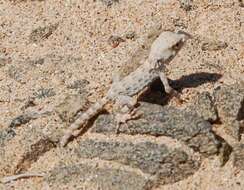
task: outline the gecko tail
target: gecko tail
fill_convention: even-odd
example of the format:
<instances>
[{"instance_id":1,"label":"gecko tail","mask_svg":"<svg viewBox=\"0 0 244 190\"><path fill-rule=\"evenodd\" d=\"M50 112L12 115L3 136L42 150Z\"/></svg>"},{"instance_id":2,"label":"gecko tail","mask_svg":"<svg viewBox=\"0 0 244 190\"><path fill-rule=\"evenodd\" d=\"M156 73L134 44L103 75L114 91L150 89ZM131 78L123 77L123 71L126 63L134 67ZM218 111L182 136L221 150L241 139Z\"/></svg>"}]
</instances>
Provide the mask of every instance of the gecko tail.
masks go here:
<instances>
[{"instance_id":1,"label":"gecko tail","mask_svg":"<svg viewBox=\"0 0 244 190\"><path fill-rule=\"evenodd\" d=\"M65 132L64 136L61 138L60 143L62 147L66 145L71 137L74 136L78 136L85 126L90 119L100 112L109 101L110 99L106 96L99 101L94 104L86 111L76 120L75 121Z\"/></svg>"}]
</instances>

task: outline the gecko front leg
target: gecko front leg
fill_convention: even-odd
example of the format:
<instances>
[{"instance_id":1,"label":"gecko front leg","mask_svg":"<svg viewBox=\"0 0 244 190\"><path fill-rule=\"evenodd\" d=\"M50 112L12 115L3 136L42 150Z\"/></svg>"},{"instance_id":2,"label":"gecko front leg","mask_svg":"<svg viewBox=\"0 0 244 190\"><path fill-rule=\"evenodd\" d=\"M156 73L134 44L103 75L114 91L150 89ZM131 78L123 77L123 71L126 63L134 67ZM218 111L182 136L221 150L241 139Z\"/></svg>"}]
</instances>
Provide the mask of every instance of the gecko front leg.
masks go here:
<instances>
[{"instance_id":1,"label":"gecko front leg","mask_svg":"<svg viewBox=\"0 0 244 190\"><path fill-rule=\"evenodd\" d=\"M167 76L163 73L165 72L160 72L159 75L160 79L164 86L165 90L165 91L167 94L171 94L173 90L174 92L174 90L169 84Z\"/></svg>"},{"instance_id":2,"label":"gecko front leg","mask_svg":"<svg viewBox=\"0 0 244 190\"><path fill-rule=\"evenodd\" d=\"M178 92L169 85L168 79L166 75L165 76L164 72L160 72L159 75L160 79L164 86L165 90L166 93L174 96L178 98L179 98L179 92Z\"/></svg>"},{"instance_id":3,"label":"gecko front leg","mask_svg":"<svg viewBox=\"0 0 244 190\"><path fill-rule=\"evenodd\" d=\"M176 99L177 104L180 104L178 105L182 104L183 101L182 100L180 96L180 93L171 87L169 84L167 76L162 72L160 72L159 75L160 79L162 82L164 86L165 90L166 93L170 95L170 97L175 97Z\"/></svg>"}]
</instances>

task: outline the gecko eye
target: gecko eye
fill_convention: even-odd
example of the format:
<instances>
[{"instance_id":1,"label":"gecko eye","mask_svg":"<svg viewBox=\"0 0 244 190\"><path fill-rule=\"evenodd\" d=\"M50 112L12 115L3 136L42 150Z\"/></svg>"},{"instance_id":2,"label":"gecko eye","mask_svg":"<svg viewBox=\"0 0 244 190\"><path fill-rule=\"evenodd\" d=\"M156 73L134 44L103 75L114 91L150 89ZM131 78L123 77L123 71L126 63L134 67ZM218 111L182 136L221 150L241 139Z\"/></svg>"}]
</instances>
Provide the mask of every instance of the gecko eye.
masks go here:
<instances>
[{"instance_id":1,"label":"gecko eye","mask_svg":"<svg viewBox=\"0 0 244 190\"><path fill-rule=\"evenodd\" d=\"M181 47L182 44L180 40L179 42L175 44L172 48L174 50L178 51Z\"/></svg>"}]
</instances>

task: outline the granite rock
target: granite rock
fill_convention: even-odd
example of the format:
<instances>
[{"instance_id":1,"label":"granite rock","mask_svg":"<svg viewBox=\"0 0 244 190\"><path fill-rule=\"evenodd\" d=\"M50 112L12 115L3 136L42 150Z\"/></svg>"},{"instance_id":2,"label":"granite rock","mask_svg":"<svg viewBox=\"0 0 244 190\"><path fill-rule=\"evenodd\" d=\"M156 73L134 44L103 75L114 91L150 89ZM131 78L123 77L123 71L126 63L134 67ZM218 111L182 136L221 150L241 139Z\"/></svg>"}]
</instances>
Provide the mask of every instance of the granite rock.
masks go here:
<instances>
[{"instance_id":1,"label":"granite rock","mask_svg":"<svg viewBox=\"0 0 244 190\"><path fill-rule=\"evenodd\" d=\"M244 126L244 82L239 82L241 83L237 83L230 85L223 85L217 88L214 92L215 102L218 112L219 117L221 122L225 128L227 133L234 137L235 139L240 140L241 136L241 131Z\"/></svg>"},{"instance_id":2,"label":"granite rock","mask_svg":"<svg viewBox=\"0 0 244 190\"><path fill-rule=\"evenodd\" d=\"M210 123L197 115L194 111L181 110L170 106L162 106L151 104L146 103L142 103L138 111L143 114L140 119L128 121L126 125L122 124L118 130L119 133L123 133L131 135L141 134L145 135L145 134L153 136L167 136L178 140L185 143L190 147L199 152L205 156L213 155L218 153L222 145L220 140L216 136L212 130L212 127ZM112 115L100 115L92 127L91 132L101 133L105 134L110 133L117 133L117 128L116 123Z\"/></svg>"},{"instance_id":3,"label":"granite rock","mask_svg":"<svg viewBox=\"0 0 244 190\"><path fill-rule=\"evenodd\" d=\"M49 188L54 189L60 189L60 185L64 189L96 189L117 190L144 190L151 189L151 180L143 176L131 171L127 171L105 167L106 168L100 168L96 166L89 165L83 164L78 164L76 165L63 166L57 167L52 170L45 180L47 183Z\"/></svg>"},{"instance_id":4,"label":"granite rock","mask_svg":"<svg viewBox=\"0 0 244 190\"><path fill-rule=\"evenodd\" d=\"M192 159L188 154L181 150L177 149L173 149L164 144L156 144L149 141L142 142L138 143L111 141L97 140L87 139L79 142L79 147L76 151L77 155L82 158L90 159L99 158L99 159L113 162L122 164L130 167L134 169L140 169L144 173L157 176L158 179L161 179L159 183L172 183L178 181L187 177L195 172L199 168L200 162Z\"/></svg>"}]
</instances>

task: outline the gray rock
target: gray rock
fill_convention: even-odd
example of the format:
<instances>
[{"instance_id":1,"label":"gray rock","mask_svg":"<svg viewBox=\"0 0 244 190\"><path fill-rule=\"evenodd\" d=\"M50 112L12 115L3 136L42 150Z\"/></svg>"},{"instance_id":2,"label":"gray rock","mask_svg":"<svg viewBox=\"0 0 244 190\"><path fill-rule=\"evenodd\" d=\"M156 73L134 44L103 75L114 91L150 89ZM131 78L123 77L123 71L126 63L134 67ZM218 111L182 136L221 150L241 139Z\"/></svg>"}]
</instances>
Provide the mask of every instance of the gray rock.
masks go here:
<instances>
[{"instance_id":1,"label":"gray rock","mask_svg":"<svg viewBox=\"0 0 244 190\"><path fill-rule=\"evenodd\" d=\"M54 65L61 65L66 64L64 65L70 64L68 65L76 64L80 63L82 61L82 57L75 57L70 55L66 56L65 56L54 54L51 53L51 54L46 55L45 58L45 62L48 62L53 64ZM63 73L64 73L64 70L62 69L58 72Z\"/></svg>"},{"instance_id":2,"label":"gray rock","mask_svg":"<svg viewBox=\"0 0 244 190\"><path fill-rule=\"evenodd\" d=\"M210 94L209 92L204 92L195 97L195 99L193 105L186 108L189 112L194 111L201 117L205 120L206 120L212 123L212 122L216 122L218 119L217 109L216 108L213 99Z\"/></svg>"},{"instance_id":3,"label":"gray rock","mask_svg":"<svg viewBox=\"0 0 244 190\"><path fill-rule=\"evenodd\" d=\"M35 43L39 42L46 39L53 34L53 33L58 27L58 23L54 24L53 24L42 27L39 27L33 30L30 35L29 40L30 42Z\"/></svg>"},{"instance_id":4,"label":"gray rock","mask_svg":"<svg viewBox=\"0 0 244 190\"><path fill-rule=\"evenodd\" d=\"M235 146L233 153L233 165L237 168L241 170L244 170L244 144L240 144L240 145Z\"/></svg>"},{"instance_id":5,"label":"gray rock","mask_svg":"<svg viewBox=\"0 0 244 190\"><path fill-rule=\"evenodd\" d=\"M38 65L43 65L45 61L45 59L43 58L38 58L40 59L32 60L31 59L30 63L35 66Z\"/></svg>"},{"instance_id":6,"label":"gray rock","mask_svg":"<svg viewBox=\"0 0 244 190\"><path fill-rule=\"evenodd\" d=\"M205 156L213 155L218 153L221 146L221 141L217 139L215 134L213 133L211 124L200 117L194 112L189 112L185 110L180 110L176 108L168 106L162 106L145 103L143 103L138 110L144 114L139 119L135 120L128 121L127 125L123 125L119 128L118 132L132 135L141 134L146 134L154 136L168 136L183 142L195 150L199 152ZM111 115L100 115L92 127L91 132L102 133L117 133L117 128L116 123Z\"/></svg>"},{"instance_id":7,"label":"gray rock","mask_svg":"<svg viewBox=\"0 0 244 190\"><path fill-rule=\"evenodd\" d=\"M11 128L17 127L24 124L28 123L30 120L37 119L37 115L33 114L23 114L21 115L20 115L14 118L11 122L9 126Z\"/></svg>"},{"instance_id":8,"label":"gray rock","mask_svg":"<svg viewBox=\"0 0 244 190\"><path fill-rule=\"evenodd\" d=\"M54 88L41 88L36 91L38 92L34 92L33 95L37 98L39 99L51 97L56 95L56 94L53 89Z\"/></svg>"},{"instance_id":9,"label":"gray rock","mask_svg":"<svg viewBox=\"0 0 244 190\"><path fill-rule=\"evenodd\" d=\"M82 80L77 80L75 81L71 84L67 86L67 88L72 89L77 89L81 90L85 88L89 83L90 82L84 79Z\"/></svg>"},{"instance_id":10,"label":"gray rock","mask_svg":"<svg viewBox=\"0 0 244 190\"><path fill-rule=\"evenodd\" d=\"M55 108L56 113L57 113L62 120L62 121L66 122L70 122L74 121L75 117L77 116L78 112L86 110L89 104L88 103L86 96L80 95L68 95L64 100L64 101L57 106Z\"/></svg>"},{"instance_id":11,"label":"gray rock","mask_svg":"<svg viewBox=\"0 0 244 190\"><path fill-rule=\"evenodd\" d=\"M55 147L55 143L48 138L37 125L33 127L30 127L22 128L17 132L19 132L18 137L17 134L15 138L11 137L11 146L9 146L5 142L5 146L3 148L4 153L1 157L0 162L0 176L12 175L18 173L27 171L31 166L34 163L43 155L48 151ZM20 137L19 135L20 133L21 135ZM1 153L1 148L0 151Z\"/></svg>"},{"instance_id":12,"label":"gray rock","mask_svg":"<svg viewBox=\"0 0 244 190\"><path fill-rule=\"evenodd\" d=\"M0 147L4 146L6 142L12 139L16 134L14 130L10 128L7 128L0 131Z\"/></svg>"},{"instance_id":13,"label":"gray rock","mask_svg":"<svg viewBox=\"0 0 244 190\"><path fill-rule=\"evenodd\" d=\"M83 164L76 165L66 166L59 167L52 170L45 180L52 189L60 189L60 187L67 187L67 189L96 189L117 190L144 190L151 189L151 181L147 178L134 172L108 168L99 168L95 166L91 166Z\"/></svg>"},{"instance_id":14,"label":"gray rock","mask_svg":"<svg viewBox=\"0 0 244 190\"><path fill-rule=\"evenodd\" d=\"M228 44L226 42L218 41L206 41L208 42L204 42L201 47L202 50L205 51L216 51L224 49L228 47Z\"/></svg>"},{"instance_id":15,"label":"gray rock","mask_svg":"<svg viewBox=\"0 0 244 190\"><path fill-rule=\"evenodd\" d=\"M193 0L179 0L180 4L181 4L181 8L182 8L186 11L190 11L193 7Z\"/></svg>"},{"instance_id":16,"label":"gray rock","mask_svg":"<svg viewBox=\"0 0 244 190\"><path fill-rule=\"evenodd\" d=\"M110 6L114 4L114 3L118 3L120 1L118 0L100 0L102 3L109 7Z\"/></svg>"},{"instance_id":17,"label":"gray rock","mask_svg":"<svg viewBox=\"0 0 244 190\"><path fill-rule=\"evenodd\" d=\"M241 134L241 128L244 127L244 84L243 82L241 83L237 83L230 85L224 85L215 89L214 94L215 99L215 103L217 107L219 117L221 122L225 128L227 133L234 137L235 139L240 140Z\"/></svg>"},{"instance_id":18,"label":"gray rock","mask_svg":"<svg viewBox=\"0 0 244 190\"><path fill-rule=\"evenodd\" d=\"M182 179L194 173L199 167L199 161L194 161L184 152L180 150L176 149L171 149L166 146L168 145L161 144L161 145L150 142L133 143L127 142L117 142L94 140L87 139L80 142L79 147L76 151L77 155L82 158L98 158L104 160L116 162L129 166L133 168L137 168L144 172L149 174L154 175L161 179L159 183L171 183Z\"/></svg>"},{"instance_id":19,"label":"gray rock","mask_svg":"<svg viewBox=\"0 0 244 190\"><path fill-rule=\"evenodd\" d=\"M9 126L10 128L14 128L20 126L29 122L32 120L34 120L41 117L41 116L48 115L52 112L47 111L45 112L35 112L25 113L18 116L14 118L11 122Z\"/></svg>"}]
</instances>

